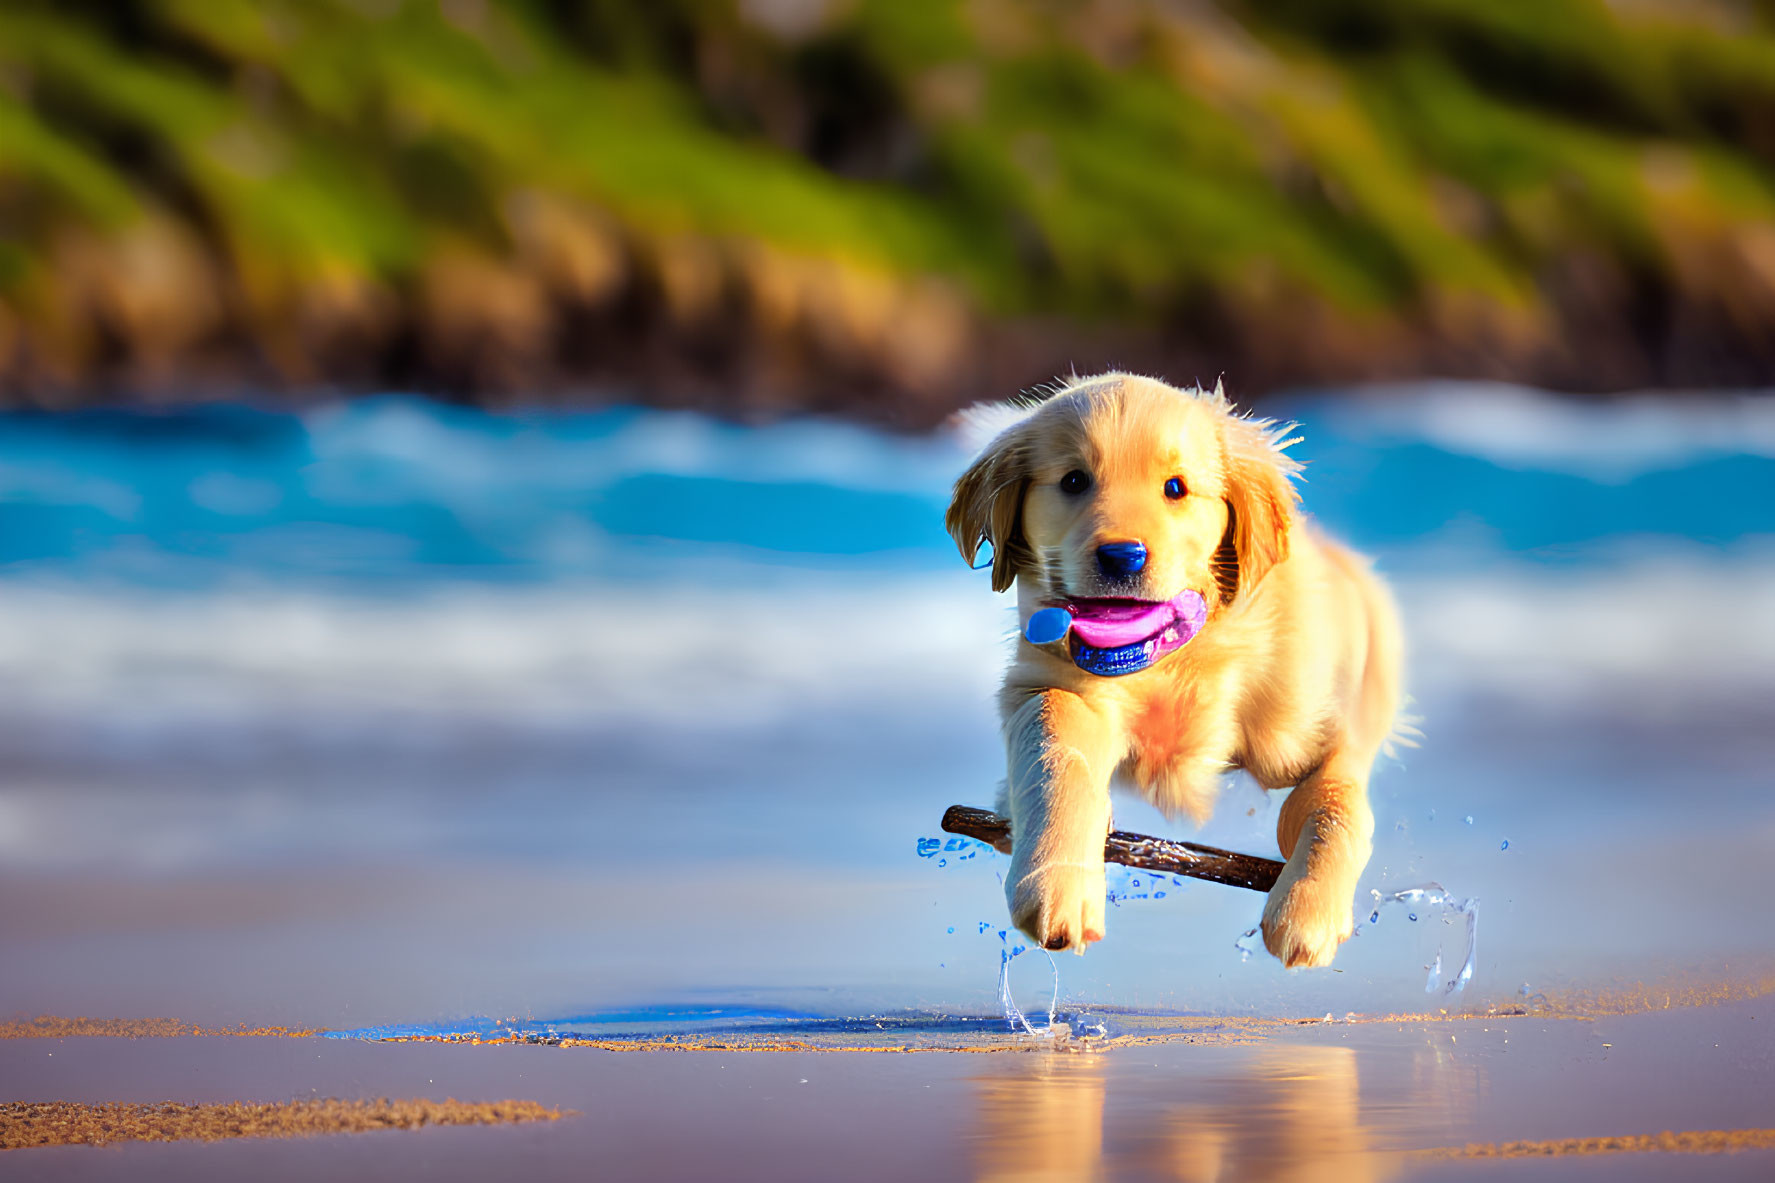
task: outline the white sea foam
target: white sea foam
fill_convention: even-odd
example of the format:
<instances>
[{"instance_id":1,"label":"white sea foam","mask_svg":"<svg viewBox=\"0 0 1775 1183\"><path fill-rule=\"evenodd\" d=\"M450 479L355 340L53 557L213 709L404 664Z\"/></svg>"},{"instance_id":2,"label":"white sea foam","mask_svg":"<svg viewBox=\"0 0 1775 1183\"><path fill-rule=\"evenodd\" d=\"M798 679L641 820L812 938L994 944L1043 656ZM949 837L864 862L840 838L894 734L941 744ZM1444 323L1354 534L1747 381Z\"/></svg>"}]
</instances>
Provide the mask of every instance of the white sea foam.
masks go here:
<instances>
[{"instance_id":1,"label":"white sea foam","mask_svg":"<svg viewBox=\"0 0 1775 1183\"><path fill-rule=\"evenodd\" d=\"M1394 581L1406 618L1415 693L1421 696L1476 690L1534 705L1587 701L1599 707L1626 706L1655 701L1680 714L1684 698L1717 701L1718 697L1775 692L1775 557L1647 556L1614 564L1568 569L1509 563L1492 572L1413 577Z\"/></svg>"},{"instance_id":2,"label":"white sea foam","mask_svg":"<svg viewBox=\"0 0 1775 1183\"><path fill-rule=\"evenodd\" d=\"M423 481L423 491L444 503L478 502L490 488L518 479L528 487L594 488L634 476L653 474L773 483L810 481L850 489L925 495L944 489L967 461L963 445L951 436L894 436L843 422L808 419L740 429L691 412L645 411L613 426L600 421L596 432L580 434L552 423L549 430L528 431L518 419L509 433L489 433L481 422L462 427L420 404L402 400L377 400L319 408L304 417L320 468L338 473L340 462L361 459L400 462L410 479ZM373 491L355 486L337 491L354 500Z\"/></svg>"},{"instance_id":3,"label":"white sea foam","mask_svg":"<svg viewBox=\"0 0 1775 1183\"><path fill-rule=\"evenodd\" d=\"M730 730L805 707L873 703L917 688L921 705L966 699L988 702L1012 621L1007 603L965 579L907 577L870 583L834 576L801 587L709 585L648 588L599 585L517 589L460 586L435 588L397 598L243 586L224 591L175 593L0 583L0 707L10 715L125 722L135 729L201 722L220 730L261 716L286 720L357 720L379 712L408 718L510 720L565 726L632 720Z\"/></svg>"},{"instance_id":4,"label":"white sea foam","mask_svg":"<svg viewBox=\"0 0 1775 1183\"><path fill-rule=\"evenodd\" d=\"M1480 457L1507 468L1568 472L1603 481L1625 480L1641 472L1676 467L1712 456L1737 455L1775 457L1775 398L1765 394L1718 394L1626 396L1597 404L1562 398L1538 390L1505 384L1440 382L1365 389L1361 397L1327 406L1326 413L1337 428L1358 439L1375 436L1419 438L1451 453Z\"/></svg>"},{"instance_id":5,"label":"white sea foam","mask_svg":"<svg viewBox=\"0 0 1775 1183\"><path fill-rule=\"evenodd\" d=\"M158 726L201 725L217 731L263 719L360 726L368 719L515 721L549 728L632 722L720 731L810 710L865 706L888 715L986 704L1008 653L1010 603L965 574L908 574L874 581L821 572L751 581L742 567L698 585L646 588L596 584L528 588L446 585L396 597L246 585L215 591L164 593L132 588L0 583L0 707L12 720L35 718L148 732ZM1420 700L1475 690L1542 706L1581 701L1600 706L1768 691L1775 677L1775 560L1687 562L1648 558L1601 568L1559 571L1514 564L1487 574L1416 576L1396 581L1412 651L1413 691Z\"/></svg>"},{"instance_id":6,"label":"white sea foam","mask_svg":"<svg viewBox=\"0 0 1775 1183\"><path fill-rule=\"evenodd\" d=\"M769 786L746 816L787 826L800 802L825 798L840 760L871 824L925 792L935 803L987 798L1000 766L991 700L1013 636L1009 598L990 594L980 574L909 574L878 581L830 572L791 573L733 564L694 586L439 586L397 597L251 583L212 591L151 592L131 586L0 584L0 871L61 865L176 869L324 851L329 858L427 857L439 851L537 848L534 827L572 830L578 856L593 857L598 833L643 823L647 809L670 810L689 834L725 834L735 814L708 795L737 780ZM1426 756L1458 762L1474 696L1518 719L1580 720L1560 733L1576 750L1602 751L1595 727L1707 720L1726 699L1749 705L1775 697L1774 559L1669 562L1648 556L1601 567L1555 570L1522 564L1473 575L1396 579L1412 649L1414 710L1426 716ZM1496 895L1469 874L1461 890ZM1523 757L1521 775L1538 776L1535 758Z\"/></svg>"}]
</instances>

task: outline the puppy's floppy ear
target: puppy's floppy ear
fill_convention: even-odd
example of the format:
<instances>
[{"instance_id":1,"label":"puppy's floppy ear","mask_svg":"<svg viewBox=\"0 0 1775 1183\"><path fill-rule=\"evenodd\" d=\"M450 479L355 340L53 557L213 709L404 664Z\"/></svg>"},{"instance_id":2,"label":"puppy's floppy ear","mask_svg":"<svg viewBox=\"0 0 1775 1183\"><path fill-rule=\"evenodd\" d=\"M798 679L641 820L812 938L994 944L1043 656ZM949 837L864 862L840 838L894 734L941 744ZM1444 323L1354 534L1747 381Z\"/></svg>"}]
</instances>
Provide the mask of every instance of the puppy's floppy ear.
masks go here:
<instances>
[{"instance_id":1,"label":"puppy's floppy ear","mask_svg":"<svg viewBox=\"0 0 1775 1183\"><path fill-rule=\"evenodd\" d=\"M1029 479L1029 459L1026 434L1019 423L996 436L957 481L944 523L964 558L971 566L982 543L992 546L992 585L994 592L1009 589L1018 571L1033 557L1021 532L1021 507Z\"/></svg>"},{"instance_id":2,"label":"puppy's floppy ear","mask_svg":"<svg viewBox=\"0 0 1775 1183\"><path fill-rule=\"evenodd\" d=\"M1236 591L1247 592L1258 584L1271 567L1288 556L1290 532L1299 496L1290 479L1302 466L1284 451L1299 440L1287 437L1293 423L1279 427L1271 421L1228 415L1223 431L1226 498L1229 512L1228 535L1237 562Z\"/></svg>"}]
</instances>

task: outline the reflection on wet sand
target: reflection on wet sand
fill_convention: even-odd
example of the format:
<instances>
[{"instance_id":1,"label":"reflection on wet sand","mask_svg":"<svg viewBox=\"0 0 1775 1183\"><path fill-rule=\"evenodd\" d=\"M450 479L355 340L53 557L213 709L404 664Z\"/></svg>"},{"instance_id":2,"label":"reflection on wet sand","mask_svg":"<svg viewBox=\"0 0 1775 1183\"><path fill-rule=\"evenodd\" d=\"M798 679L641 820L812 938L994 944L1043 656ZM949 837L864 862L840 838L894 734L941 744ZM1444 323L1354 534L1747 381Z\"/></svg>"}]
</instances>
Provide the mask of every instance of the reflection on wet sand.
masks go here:
<instances>
[{"instance_id":1,"label":"reflection on wet sand","mask_svg":"<svg viewBox=\"0 0 1775 1183\"><path fill-rule=\"evenodd\" d=\"M1103 1152L1104 1063L1098 1056L1039 1055L1025 1059L1020 1076L984 1076L977 1081L980 1101L980 1139L976 1176L982 1183L1086 1180L1100 1177Z\"/></svg>"},{"instance_id":2,"label":"reflection on wet sand","mask_svg":"<svg viewBox=\"0 0 1775 1183\"><path fill-rule=\"evenodd\" d=\"M1038 1055L976 1080L979 1109L976 1178L983 1181L1082 1180L1126 1177L1171 1179L1184 1183L1225 1181L1375 1183L1398 1176L1404 1144L1449 1128L1478 1091L1478 1069L1421 1053L1406 1071L1384 1074L1411 1090L1408 1098L1370 1098L1365 1111L1354 1048L1295 1046L1263 1049L1227 1071L1157 1080L1108 1073L1114 1058L1096 1055Z\"/></svg>"},{"instance_id":3,"label":"reflection on wet sand","mask_svg":"<svg viewBox=\"0 0 1775 1183\"><path fill-rule=\"evenodd\" d=\"M1268 1050L1227 1084L1221 1096L1211 1102L1182 1105L1165 1115L1161 1160L1152 1166L1183 1183L1213 1183L1217 1180L1347 1180L1353 1183L1375 1183L1391 1176L1390 1163L1376 1152L1374 1133L1362 1123L1356 1052L1340 1046Z\"/></svg>"}]
</instances>

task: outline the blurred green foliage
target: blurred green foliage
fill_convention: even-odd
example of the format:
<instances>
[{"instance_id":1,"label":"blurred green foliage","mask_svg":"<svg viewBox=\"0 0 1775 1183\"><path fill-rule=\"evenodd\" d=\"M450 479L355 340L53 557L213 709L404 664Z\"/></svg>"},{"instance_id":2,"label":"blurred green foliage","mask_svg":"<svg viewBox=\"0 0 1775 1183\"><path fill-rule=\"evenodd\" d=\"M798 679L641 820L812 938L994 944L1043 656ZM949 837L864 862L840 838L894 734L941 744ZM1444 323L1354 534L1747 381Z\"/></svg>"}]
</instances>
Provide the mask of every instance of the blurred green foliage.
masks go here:
<instances>
[{"instance_id":1,"label":"blurred green foliage","mask_svg":"<svg viewBox=\"0 0 1775 1183\"><path fill-rule=\"evenodd\" d=\"M1549 303L1549 273L1573 256L1605 260L1612 274L1689 285L1716 243L1730 252L1775 219L1775 36L1764 4L1580 0L1252 0L1221 5L1133 0L586 0L13 0L0 9L0 292L23 325L54 322L64 271L50 245L71 228L105 239L147 218L173 222L218 266L220 296L275 318L302 285L362 281L405 301L426 261L445 248L511 258L515 196L545 193L629 242L739 241L904 278L941 277L982 317L1046 315L1164 326L1214 305L1252 313L1302 297L1357 317L1483 307L1533 325Z\"/></svg>"}]
</instances>

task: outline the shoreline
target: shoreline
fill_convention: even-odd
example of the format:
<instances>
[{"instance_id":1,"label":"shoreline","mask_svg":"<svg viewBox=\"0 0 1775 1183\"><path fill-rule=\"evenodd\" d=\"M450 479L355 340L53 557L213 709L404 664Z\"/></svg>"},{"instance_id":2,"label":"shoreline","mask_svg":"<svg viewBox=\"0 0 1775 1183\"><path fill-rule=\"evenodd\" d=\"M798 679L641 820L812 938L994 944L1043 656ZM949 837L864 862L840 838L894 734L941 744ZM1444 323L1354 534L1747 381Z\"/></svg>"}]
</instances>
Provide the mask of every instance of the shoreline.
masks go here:
<instances>
[{"instance_id":1,"label":"shoreline","mask_svg":"<svg viewBox=\"0 0 1775 1183\"><path fill-rule=\"evenodd\" d=\"M207 1027L167 1017L107 1018L42 1015L27 1019L0 1020L0 1041L83 1038L119 1039L228 1038L328 1039L377 1044L524 1045L625 1052L817 1053L836 1052L894 1053L955 1052L970 1054L1054 1050L1097 1052L1176 1042L1233 1046L1254 1044L1281 1033L1305 1029L1427 1025L1484 1025L1519 1020L1590 1022L1673 1011L1697 1011L1775 996L1775 976L1766 973L1710 982L1676 982L1556 991L1519 1006L1315 1017L1180 1014L1094 1007L1077 1007L1080 1012L1113 1015L1119 1031L1101 1036L1074 1036L1063 1014L1057 1018L1054 1036L991 1031L999 1016L890 1016L893 1026L878 1022L879 1035L861 1028L862 1019L813 1019L797 1021L801 1031L662 1032L593 1034L559 1031L547 1021L509 1019L475 1027L442 1023L378 1034L376 1029L297 1028L274 1025ZM978 1032L956 1032L956 1021L980 1023Z\"/></svg>"}]
</instances>

